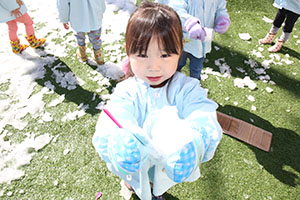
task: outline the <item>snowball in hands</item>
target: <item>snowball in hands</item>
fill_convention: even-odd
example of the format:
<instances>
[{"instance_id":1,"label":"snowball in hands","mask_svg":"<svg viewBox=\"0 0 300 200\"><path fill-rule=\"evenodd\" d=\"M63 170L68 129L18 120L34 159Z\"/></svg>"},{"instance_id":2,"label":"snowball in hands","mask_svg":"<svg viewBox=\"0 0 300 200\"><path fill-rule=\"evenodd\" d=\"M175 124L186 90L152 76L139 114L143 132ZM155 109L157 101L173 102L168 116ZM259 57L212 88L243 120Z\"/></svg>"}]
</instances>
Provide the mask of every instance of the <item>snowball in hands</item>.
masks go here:
<instances>
[{"instance_id":1,"label":"snowball in hands","mask_svg":"<svg viewBox=\"0 0 300 200\"><path fill-rule=\"evenodd\" d=\"M162 163L164 167L169 178L176 182L182 182L187 179L198 165L203 153L203 142L200 134L195 130L190 127L189 123L179 118L178 116L176 107L172 106L168 106L154 112L150 116L146 121L145 125L153 124L150 134L152 138L152 143L157 152L160 152L162 158Z\"/></svg>"}]
</instances>

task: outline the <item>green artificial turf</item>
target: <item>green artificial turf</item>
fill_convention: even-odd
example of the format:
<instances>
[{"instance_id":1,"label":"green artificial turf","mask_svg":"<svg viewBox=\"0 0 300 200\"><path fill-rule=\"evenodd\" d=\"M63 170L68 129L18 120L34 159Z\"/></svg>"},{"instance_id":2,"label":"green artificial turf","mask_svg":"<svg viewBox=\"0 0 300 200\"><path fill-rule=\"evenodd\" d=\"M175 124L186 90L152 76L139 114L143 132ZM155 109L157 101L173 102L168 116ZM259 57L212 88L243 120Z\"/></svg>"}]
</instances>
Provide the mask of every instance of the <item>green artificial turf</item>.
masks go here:
<instances>
[{"instance_id":1,"label":"green artificial turf","mask_svg":"<svg viewBox=\"0 0 300 200\"><path fill-rule=\"evenodd\" d=\"M296 42L300 37L300 25L298 20L289 41L285 43L283 49L277 54L282 58L288 57L294 63L278 65L271 64L269 69L265 70L275 84L265 83L259 79L259 75L253 69L262 68L261 63L272 55L266 50L270 45L263 46L262 54L265 58L258 58L250 53L255 49L259 49L258 39L263 38L272 25L262 21L263 16L273 19L277 10L272 6L273 0L227 0L227 6L231 20L231 25L228 31L223 35L215 35L212 51L207 57L204 68L211 68L217 72L221 71L214 61L223 57L232 70L231 77L219 77L209 74L207 79L201 81L201 85L208 90L208 96L219 104L218 111L225 113L255 125L268 131L273 134L270 152L266 152L226 135L224 135L213 159L201 165L201 178L194 182L178 184L170 189L165 195L167 200L225 200L229 199L282 200L295 200L300 198L300 61L300 44ZM101 102L105 102L103 95L110 94L117 82L112 80L99 92L95 92L101 86L87 78L95 68L74 59L75 46L70 45L67 50L68 56L58 58L54 64L44 66L47 72L45 77L37 81L36 91L40 91L47 80L56 86L55 93L44 95L44 103L48 104L60 95L65 94L65 100L56 107L44 107L53 116L54 120L49 122L39 123L37 119L29 115L25 116L28 123L24 130L19 131L8 125L4 128L13 133L6 139L12 142L21 142L27 132L49 133L55 138L45 147L35 154L30 164L22 167L25 172L24 177L9 184L0 184L0 190L5 191L0 199L46 200L51 199L59 200L76 199L94 199L98 191L103 193L101 200L108 200L123 199L119 196L120 186L120 179L108 171L104 163L96 153L91 142L98 116L100 111L95 107ZM59 86L55 81L51 68L59 64L66 66L60 70L67 72L71 71L86 83L73 90L68 90ZM87 114L76 120L63 122L59 119L67 113L77 110L81 103L89 106ZM234 85L234 78L243 78L248 75L258 86L254 91L247 88L239 88ZM239 38L238 33L249 33L253 38L249 41L244 41ZM244 61L254 60L258 64L253 68ZM255 98L254 103L247 99L249 94ZM2 83L0 90L5 91L8 86ZM110 60L110 52L105 52L105 59ZM266 92L266 87L273 88L273 93ZM184 72L188 74L188 68L184 67ZM92 100L94 93L96 93L96 99ZM70 153L63 154L67 148ZM8 192L13 192L11 196L7 196ZM130 199L139 199L135 195ZM59 37L55 42L62 42ZM245 69L242 73L238 68ZM256 110L250 108L254 105ZM73 37L72 34L65 37Z\"/></svg>"}]
</instances>

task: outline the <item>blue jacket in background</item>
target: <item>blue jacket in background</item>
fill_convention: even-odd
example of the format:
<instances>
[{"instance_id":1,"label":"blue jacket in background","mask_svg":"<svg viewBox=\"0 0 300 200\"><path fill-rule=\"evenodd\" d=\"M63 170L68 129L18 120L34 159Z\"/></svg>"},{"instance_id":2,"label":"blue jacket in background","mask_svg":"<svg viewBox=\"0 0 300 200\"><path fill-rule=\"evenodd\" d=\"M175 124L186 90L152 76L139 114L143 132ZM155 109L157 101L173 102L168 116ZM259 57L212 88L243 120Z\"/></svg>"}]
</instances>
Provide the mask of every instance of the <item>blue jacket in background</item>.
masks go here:
<instances>
[{"instance_id":1,"label":"blue jacket in background","mask_svg":"<svg viewBox=\"0 0 300 200\"><path fill-rule=\"evenodd\" d=\"M101 26L102 25L103 13L104 13L106 8L105 1L103 0L57 0L57 5L59 16L60 22L65 23L70 22L71 27L77 32L89 32L94 30L98 30Z\"/></svg>"},{"instance_id":2,"label":"blue jacket in background","mask_svg":"<svg viewBox=\"0 0 300 200\"><path fill-rule=\"evenodd\" d=\"M275 7L280 9L284 8L285 9L293 12L300 15L300 1L296 0L275 0L273 4L274 7L275 5Z\"/></svg>"},{"instance_id":3,"label":"blue jacket in background","mask_svg":"<svg viewBox=\"0 0 300 200\"><path fill-rule=\"evenodd\" d=\"M226 0L156 0L156 2L162 3L168 5L174 9L179 15L181 19L182 24L183 28L185 23L189 17L193 16L199 19L203 27L210 28L214 28L215 24L217 18L221 16L225 16L229 18L229 15L226 8ZM208 41L204 42L200 40L196 40L189 38L188 34L183 30L185 42L184 47L184 51L190 53L194 56L198 58L205 57L205 55L211 51L211 42L213 41Z\"/></svg>"},{"instance_id":4,"label":"blue jacket in background","mask_svg":"<svg viewBox=\"0 0 300 200\"><path fill-rule=\"evenodd\" d=\"M15 0L1 0L0 3L0 21L1 23L10 21L16 19L15 15L11 16L11 11L15 10L15 9L19 8L19 5L17 4ZM20 12L22 13L23 16L27 11L27 9L24 3L20 8Z\"/></svg>"}]
</instances>

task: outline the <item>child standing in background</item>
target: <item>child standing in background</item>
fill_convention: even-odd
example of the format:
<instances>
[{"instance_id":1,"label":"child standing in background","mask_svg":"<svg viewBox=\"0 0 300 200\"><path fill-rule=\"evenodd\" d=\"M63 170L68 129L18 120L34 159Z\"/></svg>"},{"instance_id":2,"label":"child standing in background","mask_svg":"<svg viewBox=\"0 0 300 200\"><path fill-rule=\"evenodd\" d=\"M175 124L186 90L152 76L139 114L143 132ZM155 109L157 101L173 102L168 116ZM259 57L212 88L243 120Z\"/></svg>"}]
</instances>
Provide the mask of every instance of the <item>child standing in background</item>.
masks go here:
<instances>
[{"instance_id":1,"label":"child standing in background","mask_svg":"<svg viewBox=\"0 0 300 200\"><path fill-rule=\"evenodd\" d=\"M59 14L59 18L62 23L65 29L69 29L69 21L72 28L76 31L75 36L77 40L78 48L77 55L83 62L87 61L86 49L86 45L85 41L86 37L85 34L87 33L89 40L93 46L94 58L98 65L104 64L101 52L101 30L103 14L106 8L105 1L103 0L57 0L57 5Z\"/></svg>"},{"instance_id":2,"label":"child standing in background","mask_svg":"<svg viewBox=\"0 0 300 200\"><path fill-rule=\"evenodd\" d=\"M211 39L207 40L205 38L207 34L204 28L213 28L214 31L222 34L226 32L229 27L230 23L230 19L226 7L226 0L156 0L157 2L169 5L171 7L178 13L181 19L183 30L185 43L184 46L184 50L180 58L178 68L179 72L185 65L188 57L190 61L189 67L190 71L190 76L201 80L201 73L203 66L203 64L206 54L211 51Z\"/></svg>"},{"instance_id":3,"label":"child standing in background","mask_svg":"<svg viewBox=\"0 0 300 200\"><path fill-rule=\"evenodd\" d=\"M284 21L283 31L282 34L278 40L277 38L275 45L271 46L268 50L268 51L273 53L277 52L281 49L283 45L288 39L293 29L294 25L299 17L300 13L300 0L275 0L273 5L278 9L277 13L273 22L272 26L270 30L265 37L265 38L259 40L260 45L261 44L271 44L277 33Z\"/></svg>"},{"instance_id":4,"label":"child standing in background","mask_svg":"<svg viewBox=\"0 0 300 200\"><path fill-rule=\"evenodd\" d=\"M170 188L178 183L195 181L200 177L199 164L212 159L222 136L222 130L217 120L216 114L217 104L206 97L206 92L199 84L199 80L188 77L182 73L176 71L180 55L183 50L183 39L181 22L176 12L169 6L157 3L143 2L130 17L125 34L126 51L129 63L128 78L118 84L105 107L123 127L117 126L104 112L100 114L93 139L93 145L100 156L107 164L108 169L126 182L128 188L133 189L142 200L158 199L163 200L163 194Z\"/></svg>"},{"instance_id":5,"label":"child standing in background","mask_svg":"<svg viewBox=\"0 0 300 200\"><path fill-rule=\"evenodd\" d=\"M17 23L22 23L25 25L25 29L26 33L25 37L29 44L32 48L36 48L44 44L45 42L45 38L37 39L35 36L33 25L33 22L30 16L28 15L26 6L25 5L21 0L1 0L0 3L0 22L6 22L8 26L9 37L11 46L12 47L12 51L17 54L22 52L22 51L28 47L28 45L20 44L20 41L17 35L18 26Z\"/></svg>"}]
</instances>

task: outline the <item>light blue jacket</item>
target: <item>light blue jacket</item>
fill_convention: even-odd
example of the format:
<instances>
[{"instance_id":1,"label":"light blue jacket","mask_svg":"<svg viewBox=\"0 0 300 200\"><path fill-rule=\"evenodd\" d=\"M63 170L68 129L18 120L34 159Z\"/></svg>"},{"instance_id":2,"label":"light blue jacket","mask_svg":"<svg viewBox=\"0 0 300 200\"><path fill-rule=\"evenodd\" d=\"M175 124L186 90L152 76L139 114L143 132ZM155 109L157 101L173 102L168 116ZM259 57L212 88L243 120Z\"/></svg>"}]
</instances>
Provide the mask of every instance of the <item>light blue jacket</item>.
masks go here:
<instances>
[{"instance_id":1,"label":"light blue jacket","mask_svg":"<svg viewBox=\"0 0 300 200\"><path fill-rule=\"evenodd\" d=\"M15 15L11 16L11 11L18 8L19 6L16 2L15 0L0 0L0 21L1 23L10 21L16 19ZM20 11L22 14L23 15L27 12L27 8L26 8L25 4L23 4L20 9Z\"/></svg>"},{"instance_id":2,"label":"light blue jacket","mask_svg":"<svg viewBox=\"0 0 300 200\"><path fill-rule=\"evenodd\" d=\"M70 22L71 27L77 32L88 32L92 31L97 30L101 28L103 16L103 12L104 13L106 8L105 1L103 0L57 0L57 5L59 16L60 22L65 23Z\"/></svg>"},{"instance_id":3,"label":"light blue jacket","mask_svg":"<svg viewBox=\"0 0 300 200\"><path fill-rule=\"evenodd\" d=\"M123 127L134 132L146 133L149 134L145 129L149 130L152 127L144 127L148 118L152 113L165 106L176 106L180 118L188 122L194 130L205 129L207 133L205 138L206 150L202 158L201 162L205 162L212 159L222 136L222 130L217 120L216 114L217 104L206 97L206 91L200 87L198 80L188 77L180 72L176 72L170 84L166 84L163 88L153 88L143 81L135 77L132 77L118 84L110 100L105 107L116 119ZM164 167L151 159L145 160L139 171L133 173L129 177L117 170L108 158L112 153L109 148L105 148L105 143L109 143L112 137L119 129L103 111L98 120L95 133L93 139L93 145L101 157L107 164L108 169L126 181L134 188L136 193L141 199L146 200L151 199L151 191L150 180L153 184L153 193L159 195L165 192L176 183L169 178L164 171ZM199 168L196 168L186 181L196 181L200 176ZM139 138L144 137L140 134Z\"/></svg>"},{"instance_id":4,"label":"light blue jacket","mask_svg":"<svg viewBox=\"0 0 300 200\"><path fill-rule=\"evenodd\" d=\"M275 7L280 9L285 8L283 9L289 10L295 13L300 15L300 1L296 0L275 0L273 4Z\"/></svg>"},{"instance_id":5,"label":"light blue jacket","mask_svg":"<svg viewBox=\"0 0 300 200\"><path fill-rule=\"evenodd\" d=\"M199 19L203 27L210 28L214 28L215 24L217 18L221 16L225 16L229 18L229 15L226 8L226 0L156 0L157 2L162 3L168 5L174 9L179 15L181 19L183 28L186 21L189 17L193 16ZM211 41L204 42L200 40L196 40L189 38L188 34L183 30L185 42L184 47L184 51L190 53L194 56L198 58L205 57L205 55L211 51Z\"/></svg>"}]
</instances>

